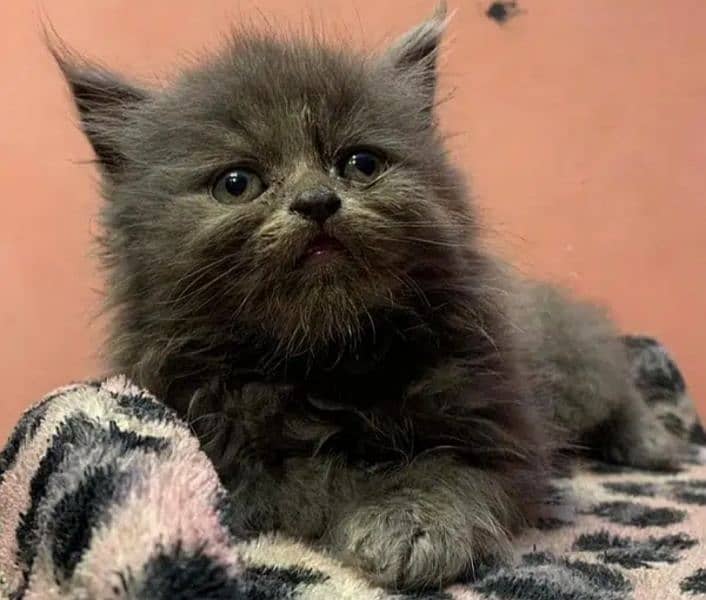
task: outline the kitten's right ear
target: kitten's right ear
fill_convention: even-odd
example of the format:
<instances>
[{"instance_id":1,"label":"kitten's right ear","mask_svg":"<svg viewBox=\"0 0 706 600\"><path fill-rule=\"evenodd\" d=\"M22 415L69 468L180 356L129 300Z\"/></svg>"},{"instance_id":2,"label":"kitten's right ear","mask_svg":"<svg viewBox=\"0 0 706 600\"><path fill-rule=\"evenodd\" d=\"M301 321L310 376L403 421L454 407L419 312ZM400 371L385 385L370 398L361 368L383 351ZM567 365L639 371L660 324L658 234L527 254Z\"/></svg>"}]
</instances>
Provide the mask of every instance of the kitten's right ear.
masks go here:
<instances>
[{"instance_id":1,"label":"kitten's right ear","mask_svg":"<svg viewBox=\"0 0 706 600\"><path fill-rule=\"evenodd\" d=\"M436 71L438 50L449 20L446 1L440 0L437 5L434 13L430 18L408 32L395 42L387 51L384 56L384 60L398 71L413 75L421 91L430 104L433 100L437 79Z\"/></svg>"},{"instance_id":2,"label":"kitten's right ear","mask_svg":"<svg viewBox=\"0 0 706 600\"><path fill-rule=\"evenodd\" d=\"M119 133L123 129L131 111L150 97L149 92L127 82L121 77L103 68L89 63L75 56L68 50L60 46L55 40L47 39L48 47L62 72L71 92L80 117L82 128L93 148L103 173L109 176L117 175L125 167L126 159L119 147Z\"/></svg>"}]
</instances>

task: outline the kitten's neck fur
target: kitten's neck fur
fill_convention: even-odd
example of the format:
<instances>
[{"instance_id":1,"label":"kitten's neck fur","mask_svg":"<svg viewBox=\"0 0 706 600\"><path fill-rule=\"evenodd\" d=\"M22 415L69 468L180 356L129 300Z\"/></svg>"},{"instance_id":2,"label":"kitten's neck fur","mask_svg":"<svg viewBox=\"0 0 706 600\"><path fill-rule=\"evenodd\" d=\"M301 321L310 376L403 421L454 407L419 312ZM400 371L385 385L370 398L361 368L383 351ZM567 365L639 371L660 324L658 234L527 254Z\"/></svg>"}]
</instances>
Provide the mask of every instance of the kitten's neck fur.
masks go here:
<instances>
[{"instance_id":1,"label":"kitten's neck fur","mask_svg":"<svg viewBox=\"0 0 706 600\"><path fill-rule=\"evenodd\" d=\"M286 340L277 339L262 329L239 323L224 327L220 343L205 344L195 339L171 352L149 343L140 327L130 336L129 323L117 322L114 355L118 360L116 367L180 410L186 410L191 395L206 382L217 379L231 386L257 381L293 386L325 402L362 409L376 407L383 410L391 402L397 404L414 381L424 378L430 370L451 360L471 362L479 369L499 373L507 380L515 379L500 356L506 345L501 304L487 282L497 276L496 264L477 253L464 252L466 265L452 276L444 272L442 279L434 276L418 280L419 292L406 303L373 308L366 312L350 335L325 342L313 341L306 349L292 353L288 351ZM134 314L130 306L124 306L124 315Z\"/></svg>"}]
</instances>

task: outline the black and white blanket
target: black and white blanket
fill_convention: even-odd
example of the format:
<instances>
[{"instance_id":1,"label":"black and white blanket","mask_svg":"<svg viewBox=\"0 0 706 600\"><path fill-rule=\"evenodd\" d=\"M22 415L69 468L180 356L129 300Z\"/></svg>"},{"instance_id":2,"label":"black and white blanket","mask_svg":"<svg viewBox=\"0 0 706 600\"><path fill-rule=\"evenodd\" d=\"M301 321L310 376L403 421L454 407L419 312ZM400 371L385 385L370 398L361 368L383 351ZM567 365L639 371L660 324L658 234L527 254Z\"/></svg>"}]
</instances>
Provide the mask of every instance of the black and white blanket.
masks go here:
<instances>
[{"instance_id":1,"label":"black and white blanket","mask_svg":"<svg viewBox=\"0 0 706 600\"><path fill-rule=\"evenodd\" d=\"M55 391L25 413L0 456L0 597L49 600L54 598L175 600L198 599L386 599L395 598L458 599L589 600L706 598L706 435L697 421L681 375L661 345L647 338L626 338L634 356L634 375L645 397L646 410L655 410L668 428L692 438L694 460L673 473L646 473L597 464L584 464L572 477L556 480L555 515L517 539L515 561L510 565L478 565L472 577L443 591L404 595L372 588L359 575L301 543L271 534L252 540L235 540L228 528L229 503L214 470L189 428L169 409L122 377L73 385Z\"/></svg>"}]
</instances>

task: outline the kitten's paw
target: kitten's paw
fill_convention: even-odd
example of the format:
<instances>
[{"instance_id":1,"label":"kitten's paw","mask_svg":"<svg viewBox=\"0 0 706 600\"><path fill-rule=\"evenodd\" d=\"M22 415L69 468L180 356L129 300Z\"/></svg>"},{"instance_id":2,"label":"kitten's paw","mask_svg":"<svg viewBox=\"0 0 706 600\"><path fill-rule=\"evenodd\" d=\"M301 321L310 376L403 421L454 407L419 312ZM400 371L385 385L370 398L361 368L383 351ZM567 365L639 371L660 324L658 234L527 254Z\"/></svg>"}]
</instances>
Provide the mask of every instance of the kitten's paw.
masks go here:
<instances>
[{"instance_id":1,"label":"kitten's paw","mask_svg":"<svg viewBox=\"0 0 706 600\"><path fill-rule=\"evenodd\" d=\"M508 543L504 533L499 528L497 532L501 539L490 541L488 531L475 531L472 526L458 528L442 514L424 514L412 507L408 508L384 507L367 507L359 510L347 518L338 531L339 538L336 544L339 554L344 562L364 572L373 583L390 589L405 590L424 588L439 588L472 571L474 562Z\"/></svg>"},{"instance_id":2,"label":"kitten's paw","mask_svg":"<svg viewBox=\"0 0 706 600\"><path fill-rule=\"evenodd\" d=\"M427 586L440 586L458 576L471 564L472 556L469 541L451 540L447 532L437 525L422 522L406 512L359 515L346 524L341 548L343 561L363 571L375 584L394 589L408 589Z\"/></svg>"},{"instance_id":3,"label":"kitten's paw","mask_svg":"<svg viewBox=\"0 0 706 600\"><path fill-rule=\"evenodd\" d=\"M624 431L617 433L606 452L609 459L615 462L637 468L653 470L674 470L684 460L686 448L683 442L667 431L659 421L650 419L642 421Z\"/></svg>"}]
</instances>

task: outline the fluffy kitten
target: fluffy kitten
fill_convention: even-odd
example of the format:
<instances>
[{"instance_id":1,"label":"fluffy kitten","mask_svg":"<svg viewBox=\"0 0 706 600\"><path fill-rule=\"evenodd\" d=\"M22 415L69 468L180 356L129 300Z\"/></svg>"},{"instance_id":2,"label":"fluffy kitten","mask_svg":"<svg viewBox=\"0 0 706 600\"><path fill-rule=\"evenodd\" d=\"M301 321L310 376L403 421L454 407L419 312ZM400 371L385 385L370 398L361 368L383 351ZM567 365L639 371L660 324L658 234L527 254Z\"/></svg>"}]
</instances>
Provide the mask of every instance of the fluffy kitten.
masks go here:
<instances>
[{"instance_id":1,"label":"fluffy kitten","mask_svg":"<svg viewBox=\"0 0 706 600\"><path fill-rule=\"evenodd\" d=\"M249 33L238 34L221 54L187 71L163 90L139 87L60 51L54 52L69 83L102 173L104 246L114 320L110 351L114 366L173 406L193 424L232 495L234 531L243 536L274 529L323 545L379 583L398 588L437 586L466 573L479 558L506 553L511 534L530 521L542 500L553 453L568 435L615 460L643 467L665 467L674 457L673 443L658 423L640 412L640 398L630 382L624 350L609 322L596 309L568 301L554 288L513 279L479 244L477 219L457 170L449 163L433 116L437 50L446 21L442 9L383 53L365 56L320 42Z\"/></svg>"}]
</instances>

